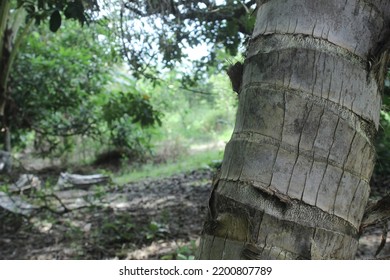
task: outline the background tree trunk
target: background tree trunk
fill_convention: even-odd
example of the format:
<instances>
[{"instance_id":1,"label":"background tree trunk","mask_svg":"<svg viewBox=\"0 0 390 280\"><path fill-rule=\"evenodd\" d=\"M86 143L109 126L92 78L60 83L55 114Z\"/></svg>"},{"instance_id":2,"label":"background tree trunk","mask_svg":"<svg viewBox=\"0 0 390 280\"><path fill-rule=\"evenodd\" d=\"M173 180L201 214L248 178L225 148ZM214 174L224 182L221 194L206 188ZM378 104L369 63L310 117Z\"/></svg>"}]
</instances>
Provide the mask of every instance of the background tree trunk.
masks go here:
<instances>
[{"instance_id":1,"label":"background tree trunk","mask_svg":"<svg viewBox=\"0 0 390 280\"><path fill-rule=\"evenodd\" d=\"M17 9L11 9L10 1L5 0L0 3L0 129L1 133L4 133L3 142L4 150L11 152L11 131L10 133L11 125L8 123L6 111L7 102L10 98L10 94L8 86L9 76L11 70L17 54L21 41L27 34L33 22L33 19L26 19L26 12L24 8L20 7Z\"/></svg>"},{"instance_id":2,"label":"background tree trunk","mask_svg":"<svg viewBox=\"0 0 390 280\"><path fill-rule=\"evenodd\" d=\"M9 14L10 5L9 1L2 1L0 4L0 63L0 117L3 116L5 104L6 97L5 70L7 62L7 58L6 57L10 54L7 55L6 43L8 35L7 34L7 26Z\"/></svg>"},{"instance_id":3,"label":"background tree trunk","mask_svg":"<svg viewBox=\"0 0 390 280\"><path fill-rule=\"evenodd\" d=\"M389 32L390 1L372 0L361 1L357 0L263 0L258 2L257 20L244 65L243 83L239 97L239 105L234 133L226 148L220 177L216 179L209 204L209 217L205 223L199 251L199 259L354 259L358 243L359 228L369 194L369 182L373 170L375 157L373 138L378 127L385 62L387 58L387 40Z\"/></svg>"}]
</instances>

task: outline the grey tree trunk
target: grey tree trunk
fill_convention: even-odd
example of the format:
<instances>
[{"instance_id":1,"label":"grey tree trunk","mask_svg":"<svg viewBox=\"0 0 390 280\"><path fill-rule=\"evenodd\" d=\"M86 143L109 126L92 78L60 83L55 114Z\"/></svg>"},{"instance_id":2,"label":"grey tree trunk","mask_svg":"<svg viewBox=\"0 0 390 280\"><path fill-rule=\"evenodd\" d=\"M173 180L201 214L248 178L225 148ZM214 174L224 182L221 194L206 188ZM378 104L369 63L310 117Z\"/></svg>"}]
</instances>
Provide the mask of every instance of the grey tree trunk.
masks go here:
<instances>
[{"instance_id":1,"label":"grey tree trunk","mask_svg":"<svg viewBox=\"0 0 390 280\"><path fill-rule=\"evenodd\" d=\"M245 62L236 123L233 135L226 147L220 177L215 180L212 194L210 198L208 219L205 223L199 250L199 259L353 259L357 249L360 224L370 191L369 182L373 170L375 157L373 138L378 127L384 72L390 26L390 0L261 0L258 4L256 24Z\"/></svg>"}]
</instances>

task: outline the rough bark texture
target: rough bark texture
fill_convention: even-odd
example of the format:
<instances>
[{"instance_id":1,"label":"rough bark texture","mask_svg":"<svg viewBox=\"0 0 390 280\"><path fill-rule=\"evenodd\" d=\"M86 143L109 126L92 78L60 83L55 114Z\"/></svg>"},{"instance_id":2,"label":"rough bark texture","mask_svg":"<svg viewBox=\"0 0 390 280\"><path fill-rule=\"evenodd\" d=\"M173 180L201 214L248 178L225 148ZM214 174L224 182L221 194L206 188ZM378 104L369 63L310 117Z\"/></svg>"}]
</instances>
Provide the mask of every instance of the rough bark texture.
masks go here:
<instances>
[{"instance_id":1,"label":"rough bark texture","mask_svg":"<svg viewBox=\"0 0 390 280\"><path fill-rule=\"evenodd\" d=\"M257 10L257 20L245 63L235 130L226 148L220 177L215 184L210 200L210 213L205 225L199 251L199 259L353 259L356 252L360 225L369 194L369 182L374 167L375 153L372 140L379 123L381 100L380 90L383 81L379 72L383 67L384 52L389 29L390 1L336 0L262 0Z\"/></svg>"}]
</instances>

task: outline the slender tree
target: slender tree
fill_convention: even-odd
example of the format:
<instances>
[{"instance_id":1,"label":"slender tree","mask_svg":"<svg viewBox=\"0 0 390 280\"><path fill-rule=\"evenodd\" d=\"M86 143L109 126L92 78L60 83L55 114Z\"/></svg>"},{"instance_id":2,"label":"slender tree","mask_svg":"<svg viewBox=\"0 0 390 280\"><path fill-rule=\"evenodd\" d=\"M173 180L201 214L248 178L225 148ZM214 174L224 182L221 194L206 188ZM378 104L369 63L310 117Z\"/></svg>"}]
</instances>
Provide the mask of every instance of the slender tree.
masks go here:
<instances>
[{"instance_id":1,"label":"slender tree","mask_svg":"<svg viewBox=\"0 0 390 280\"><path fill-rule=\"evenodd\" d=\"M361 222L370 191L369 182L373 170L375 156L373 138L378 127L381 102L381 94L387 62L390 25L390 1L376 0L259 0L256 22L243 69L242 83L239 88L239 106L234 132L226 148L220 175L215 179L209 203L209 215L204 227L199 250L199 259L353 259L356 253Z\"/></svg>"},{"instance_id":2,"label":"slender tree","mask_svg":"<svg viewBox=\"0 0 390 280\"><path fill-rule=\"evenodd\" d=\"M10 98L9 88L8 86L10 70L11 70L18 51L19 46L23 38L27 33L33 21L32 19L26 19L26 10L22 7L16 8L11 3L11 1L5 0L0 3L0 84L0 115L1 121L0 123L1 131L4 135L3 144L5 150L9 152L11 151L11 136L8 123L6 122L5 109Z\"/></svg>"}]
</instances>

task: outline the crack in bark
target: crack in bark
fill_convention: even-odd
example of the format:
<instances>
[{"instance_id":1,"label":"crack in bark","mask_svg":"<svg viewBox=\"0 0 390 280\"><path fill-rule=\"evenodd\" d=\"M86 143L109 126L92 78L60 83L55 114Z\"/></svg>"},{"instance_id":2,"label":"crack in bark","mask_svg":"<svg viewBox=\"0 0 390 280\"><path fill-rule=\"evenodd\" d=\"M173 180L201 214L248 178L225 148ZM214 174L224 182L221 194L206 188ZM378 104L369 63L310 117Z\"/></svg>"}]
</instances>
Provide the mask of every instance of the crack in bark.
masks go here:
<instances>
[{"instance_id":1,"label":"crack in bark","mask_svg":"<svg viewBox=\"0 0 390 280\"><path fill-rule=\"evenodd\" d=\"M341 98L344 85L344 81L342 78L341 83L340 89L339 96L337 103L340 104L341 104ZM344 63L343 66L342 71L344 71L344 65L345 67Z\"/></svg>"},{"instance_id":2,"label":"crack in bark","mask_svg":"<svg viewBox=\"0 0 390 280\"><path fill-rule=\"evenodd\" d=\"M349 145L349 149L347 154L344 160L344 162L342 168L342 173L339 181L337 187L334 200L333 208L333 212L334 214L336 203L336 199L337 199L341 184L341 182L345 173L345 166L347 162L352 150L353 142L357 133L358 132L354 131L354 134L351 140ZM348 218L348 214L347 212L347 216ZM353 200L352 198L351 203Z\"/></svg>"},{"instance_id":3,"label":"crack in bark","mask_svg":"<svg viewBox=\"0 0 390 280\"><path fill-rule=\"evenodd\" d=\"M337 122L333 132L332 141L332 142L329 149L328 148L328 153L326 161L326 165L327 164L321 180L317 192L315 204L317 206L318 199L319 193L322 188L323 187L321 187L326 173L328 170L330 160L329 160L332 149L335 142L336 132L337 132L337 128L340 122L340 118L337 118Z\"/></svg>"},{"instance_id":4,"label":"crack in bark","mask_svg":"<svg viewBox=\"0 0 390 280\"><path fill-rule=\"evenodd\" d=\"M319 124L317 128L315 138L314 136L313 147L313 154L314 158L316 156L315 153L314 149L315 143L318 137L320 125L323 117L325 113L325 108L323 108L321 115L319 118ZM324 178L326 172L327 166L326 167L322 175L322 177L320 183L319 183L314 204L315 205L317 204L318 194L321 184Z\"/></svg>"},{"instance_id":5,"label":"crack in bark","mask_svg":"<svg viewBox=\"0 0 390 280\"><path fill-rule=\"evenodd\" d=\"M356 98L356 94L353 94L353 97L351 103L351 111L354 111L354 104L356 100L357 96Z\"/></svg>"},{"instance_id":6,"label":"crack in bark","mask_svg":"<svg viewBox=\"0 0 390 280\"><path fill-rule=\"evenodd\" d=\"M298 142L295 161L292 168L291 176L290 176L286 192L288 195L291 184L291 181L293 177L296 165L301 154L300 151L301 147L300 149L301 144L303 131L307 123L308 119L313 107L313 104L311 104L310 108L305 112L304 121L302 125L302 129L301 129L299 137ZM303 190L301 196L301 198L303 194ZM308 105L307 103L306 106Z\"/></svg>"},{"instance_id":7,"label":"crack in bark","mask_svg":"<svg viewBox=\"0 0 390 280\"><path fill-rule=\"evenodd\" d=\"M317 83L318 71L316 70L314 76L314 82L313 80L312 85L311 94L314 95L315 89L315 84ZM318 59L316 55L317 53L317 52L315 49L313 53L314 55L313 63L312 65L312 69L317 69L315 66Z\"/></svg>"},{"instance_id":8,"label":"crack in bark","mask_svg":"<svg viewBox=\"0 0 390 280\"><path fill-rule=\"evenodd\" d=\"M311 36L314 37L315 37L314 34L315 29L318 21L318 19L316 19L314 24L313 27Z\"/></svg>"},{"instance_id":9,"label":"crack in bark","mask_svg":"<svg viewBox=\"0 0 390 280\"><path fill-rule=\"evenodd\" d=\"M356 187L354 191L354 193L352 197L351 203L353 203L354 200L356 196L357 191L359 188L359 186L362 180L360 178L359 181L356 185ZM351 212L352 208L350 207L348 208L347 219L350 220L351 220Z\"/></svg>"},{"instance_id":10,"label":"crack in bark","mask_svg":"<svg viewBox=\"0 0 390 280\"><path fill-rule=\"evenodd\" d=\"M330 81L328 90L328 94L327 98L329 101L331 92L332 87L333 75L334 72L335 74L336 66L335 57L332 57L333 61L333 69L331 73L330 74Z\"/></svg>"}]
</instances>

